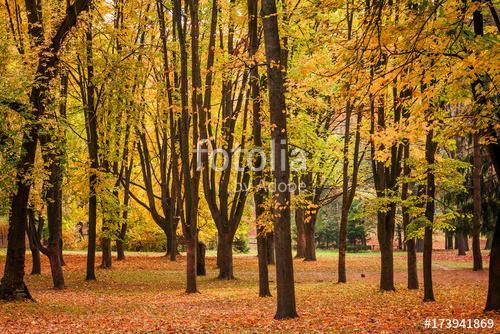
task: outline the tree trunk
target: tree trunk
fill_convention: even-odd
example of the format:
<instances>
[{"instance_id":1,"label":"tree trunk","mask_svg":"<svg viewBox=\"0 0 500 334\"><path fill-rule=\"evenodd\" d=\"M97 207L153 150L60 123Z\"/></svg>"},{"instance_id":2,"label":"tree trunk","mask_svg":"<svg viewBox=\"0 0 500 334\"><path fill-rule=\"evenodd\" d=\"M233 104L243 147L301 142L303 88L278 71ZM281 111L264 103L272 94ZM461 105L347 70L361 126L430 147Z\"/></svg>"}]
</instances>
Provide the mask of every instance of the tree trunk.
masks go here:
<instances>
[{"instance_id":1,"label":"tree trunk","mask_svg":"<svg viewBox=\"0 0 500 334\"><path fill-rule=\"evenodd\" d=\"M32 209L28 209L28 218L27 218L29 222L28 225L27 234L29 242L29 245L32 256L32 268L31 275L40 275L41 273L41 266L40 251L36 244L35 239L33 238L38 237L31 234L35 232L30 230L29 226L35 226L34 215Z\"/></svg>"},{"instance_id":2,"label":"tree trunk","mask_svg":"<svg viewBox=\"0 0 500 334\"><path fill-rule=\"evenodd\" d=\"M338 283L347 283L346 272L346 259L347 237L348 211L348 208L343 204L342 206L339 233L339 251L338 274Z\"/></svg>"},{"instance_id":3,"label":"tree trunk","mask_svg":"<svg viewBox=\"0 0 500 334\"><path fill-rule=\"evenodd\" d=\"M416 251L415 238L406 238L410 221L410 215L408 211L408 206L404 203L408 200L409 185L407 181L403 181L402 187L401 198L403 202L402 209L403 223L403 231L405 235L405 246L407 254L407 289L418 289L419 285L418 281L417 262ZM411 169L408 161L410 157L410 143L405 141L403 149L403 177L409 177L411 173Z\"/></svg>"},{"instance_id":4,"label":"tree trunk","mask_svg":"<svg viewBox=\"0 0 500 334\"><path fill-rule=\"evenodd\" d=\"M481 158L481 149L479 141L479 134L475 133L473 136L473 174L472 178L473 188L473 221L472 238L473 260L473 270L478 271L483 269L482 258L480 244L481 218L482 203L481 202L481 169L482 165Z\"/></svg>"},{"instance_id":5,"label":"tree trunk","mask_svg":"<svg viewBox=\"0 0 500 334\"><path fill-rule=\"evenodd\" d=\"M487 311L494 310L496 311L500 310L500 215L497 215L497 218L492 239L491 245L489 269L489 279L488 292L485 310ZM497 178L500 183L500 139L496 131L492 127L490 132L492 136L497 139L496 142L490 142L488 145L488 151L492 160ZM497 115L498 117L498 110Z\"/></svg>"},{"instance_id":6,"label":"tree trunk","mask_svg":"<svg viewBox=\"0 0 500 334\"><path fill-rule=\"evenodd\" d=\"M197 246L196 237L191 239L186 240L187 252L186 261L187 259L186 268L186 293L194 293L198 292L197 287L197 283L196 279L197 273L197 259L196 261L197 253L196 255Z\"/></svg>"},{"instance_id":7,"label":"tree trunk","mask_svg":"<svg viewBox=\"0 0 500 334\"><path fill-rule=\"evenodd\" d=\"M275 263L275 255L274 236L274 232L272 232L267 234L266 238L267 264L272 265L276 264Z\"/></svg>"},{"instance_id":8,"label":"tree trunk","mask_svg":"<svg viewBox=\"0 0 500 334\"><path fill-rule=\"evenodd\" d=\"M454 249L453 240L453 232L449 231L445 231L445 249L448 250Z\"/></svg>"},{"instance_id":9,"label":"tree trunk","mask_svg":"<svg viewBox=\"0 0 500 334\"><path fill-rule=\"evenodd\" d=\"M423 264L424 282L424 302L435 300L433 292L432 269L433 232L435 204L435 178L434 171L435 155L437 148L437 144L433 140L433 130L430 130L426 137L426 144L425 151L426 161L428 165L427 170L427 177L426 194L427 200L425 214L427 220L425 229L424 242Z\"/></svg>"},{"instance_id":10,"label":"tree trunk","mask_svg":"<svg viewBox=\"0 0 500 334\"><path fill-rule=\"evenodd\" d=\"M458 251L458 255L460 256L464 256L466 255L466 251L465 236L463 232L456 232L456 244Z\"/></svg>"},{"instance_id":11,"label":"tree trunk","mask_svg":"<svg viewBox=\"0 0 500 334\"><path fill-rule=\"evenodd\" d=\"M407 269L408 273L407 286L408 289L418 289L419 287L418 277L417 264L417 260L415 246L415 239L411 238L406 241L407 253Z\"/></svg>"},{"instance_id":12,"label":"tree trunk","mask_svg":"<svg viewBox=\"0 0 500 334\"><path fill-rule=\"evenodd\" d=\"M125 244L124 246L127 229L126 217L125 220L122 224L121 226L119 235L116 241L117 261L124 261L125 259Z\"/></svg>"},{"instance_id":13,"label":"tree trunk","mask_svg":"<svg viewBox=\"0 0 500 334\"><path fill-rule=\"evenodd\" d=\"M95 107L95 87L93 81L93 50L92 43L93 35L91 22L89 22L86 33L86 46L87 68L87 88L86 101L85 105L87 134L88 149L90 161L89 189L88 218L88 242L87 257L86 280L96 280L95 271L96 236L97 216L97 194L96 192L98 179L97 176L97 170L99 166L98 157L97 117Z\"/></svg>"},{"instance_id":14,"label":"tree trunk","mask_svg":"<svg viewBox=\"0 0 500 334\"><path fill-rule=\"evenodd\" d=\"M424 246L424 240L420 238L417 238L416 243L416 251L420 253L423 252Z\"/></svg>"},{"instance_id":15,"label":"tree trunk","mask_svg":"<svg viewBox=\"0 0 500 334\"><path fill-rule=\"evenodd\" d=\"M218 279L225 280L229 280L234 279L233 270L232 240L233 239L231 233L224 231L219 231L218 238L218 250L217 259L219 271Z\"/></svg>"},{"instance_id":16,"label":"tree trunk","mask_svg":"<svg viewBox=\"0 0 500 334\"><path fill-rule=\"evenodd\" d=\"M268 269L267 236L262 225L259 224L259 218L264 212L263 206L266 194L266 190L262 187L263 173L261 169L254 170L253 181L253 185L256 190L254 193L255 211L257 235L258 266L259 268L259 296L264 297L271 296L269 286ZM260 84L258 66L252 66L249 75L249 81L251 92L253 121L252 122L253 142L255 147L262 147L262 137ZM247 0L248 15L249 57L253 59L259 47L258 24L258 0ZM260 166L262 162L261 154L257 154L255 161L255 166Z\"/></svg>"},{"instance_id":17,"label":"tree trunk","mask_svg":"<svg viewBox=\"0 0 500 334\"><path fill-rule=\"evenodd\" d=\"M381 266L380 289L384 291L395 291L394 283L393 250L394 226L394 209L392 208L387 212L378 212L377 236L381 253Z\"/></svg>"},{"instance_id":18,"label":"tree trunk","mask_svg":"<svg viewBox=\"0 0 500 334\"><path fill-rule=\"evenodd\" d=\"M308 214L308 215L304 224L305 244L305 252L304 261L316 261L316 251L315 236L315 232L316 214Z\"/></svg>"},{"instance_id":19,"label":"tree trunk","mask_svg":"<svg viewBox=\"0 0 500 334\"><path fill-rule=\"evenodd\" d=\"M273 126L271 131L272 145L274 156L272 163L275 191L274 196L273 215L276 255L277 308L274 319L284 319L297 317L295 298L293 263L291 244L290 211L290 191L289 186L290 172L289 167L286 123L287 123L284 80L276 4L274 0L262 0L262 6L261 15L263 23L264 37L268 79L270 121ZM284 154L284 160L280 157Z\"/></svg>"},{"instance_id":20,"label":"tree trunk","mask_svg":"<svg viewBox=\"0 0 500 334\"><path fill-rule=\"evenodd\" d=\"M198 241L197 256L197 276L205 276L206 274L205 260L206 246L203 242Z\"/></svg>"},{"instance_id":21,"label":"tree trunk","mask_svg":"<svg viewBox=\"0 0 500 334\"><path fill-rule=\"evenodd\" d=\"M297 233L296 252L295 258L304 258L305 256L305 236L304 217L305 211L303 208L297 207L295 211L296 235Z\"/></svg>"},{"instance_id":22,"label":"tree trunk","mask_svg":"<svg viewBox=\"0 0 500 334\"><path fill-rule=\"evenodd\" d=\"M483 249L487 250L491 250L492 245L493 237L492 233L488 233L487 239L485 244L485 248Z\"/></svg>"},{"instance_id":23,"label":"tree trunk","mask_svg":"<svg viewBox=\"0 0 500 334\"><path fill-rule=\"evenodd\" d=\"M112 256L111 243L111 239L108 237L104 236L102 237L101 237L102 259L101 268L104 269L110 269L112 266ZM104 227L103 227L103 234L109 233L108 228ZM103 226L104 226L104 222L103 221Z\"/></svg>"}]
</instances>

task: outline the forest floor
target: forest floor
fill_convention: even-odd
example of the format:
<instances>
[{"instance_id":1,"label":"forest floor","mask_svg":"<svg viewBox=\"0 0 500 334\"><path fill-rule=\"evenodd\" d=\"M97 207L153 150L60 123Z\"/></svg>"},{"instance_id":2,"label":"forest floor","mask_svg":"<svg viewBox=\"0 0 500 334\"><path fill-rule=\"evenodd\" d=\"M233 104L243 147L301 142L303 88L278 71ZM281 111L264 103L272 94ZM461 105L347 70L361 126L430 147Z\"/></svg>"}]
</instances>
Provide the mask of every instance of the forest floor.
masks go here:
<instances>
[{"instance_id":1,"label":"forest floor","mask_svg":"<svg viewBox=\"0 0 500 334\"><path fill-rule=\"evenodd\" d=\"M396 292L382 293L378 291L379 271L379 253L347 254L348 284L337 284L337 252L320 252L317 262L294 261L297 302L299 318L285 321L274 321L275 297L274 266L270 266L272 298L258 298L257 261L255 255L237 255L234 260L236 281L218 281L214 256L207 257L207 276L199 279L199 294L184 294L185 257L181 257L174 264L160 254L130 254L124 262L113 262L113 269L97 270L98 279L94 282L84 282L85 258L83 253L69 253L65 255L66 265L64 269L67 288L62 291L52 290L48 261L43 259L41 276L26 276L26 281L36 302L0 303L0 333L36 333L187 332L222 332L226 333L243 332L323 332L390 333L457 332L478 333L469 329L441 330L424 329L425 319L494 319L496 328L482 331L486 333L500 332L500 314L483 313L487 289L488 271L472 272L472 256L459 257L450 251L435 251L434 256L434 268L433 273L436 302L422 303L423 290L406 290L406 258L404 253L395 253L395 270ZM6 253L0 253L0 265L3 271ZM489 259L485 255L484 262L488 265ZM32 264L27 263L27 273ZM421 270L421 258L419 254L419 265Z\"/></svg>"}]
</instances>

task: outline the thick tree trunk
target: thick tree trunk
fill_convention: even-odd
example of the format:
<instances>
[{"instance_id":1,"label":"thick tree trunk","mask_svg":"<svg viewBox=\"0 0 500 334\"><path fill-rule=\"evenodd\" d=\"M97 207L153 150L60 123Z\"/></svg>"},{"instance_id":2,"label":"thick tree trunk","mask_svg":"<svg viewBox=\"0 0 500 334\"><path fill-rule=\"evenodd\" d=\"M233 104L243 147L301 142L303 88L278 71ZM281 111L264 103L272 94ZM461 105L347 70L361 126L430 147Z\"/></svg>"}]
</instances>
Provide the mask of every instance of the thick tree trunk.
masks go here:
<instances>
[{"instance_id":1,"label":"thick tree trunk","mask_svg":"<svg viewBox=\"0 0 500 334\"><path fill-rule=\"evenodd\" d=\"M230 280L234 279L233 270L232 237L231 233L224 231L219 231L218 238L218 249L219 251L217 255L219 259L217 259L219 271L218 279L225 280Z\"/></svg>"},{"instance_id":2,"label":"thick tree trunk","mask_svg":"<svg viewBox=\"0 0 500 334\"><path fill-rule=\"evenodd\" d=\"M462 232L457 232L456 235L456 244L458 251L458 255L461 256L465 256L466 254L466 237L464 233Z\"/></svg>"},{"instance_id":3,"label":"thick tree trunk","mask_svg":"<svg viewBox=\"0 0 500 334\"><path fill-rule=\"evenodd\" d=\"M108 237L103 236L101 239L102 257L101 268L104 269L110 269L112 266L112 254L111 243L111 239ZM109 233L107 229L103 227L103 233ZM104 226L104 221L103 224Z\"/></svg>"},{"instance_id":4,"label":"thick tree trunk","mask_svg":"<svg viewBox=\"0 0 500 334\"><path fill-rule=\"evenodd\" d=\"M387 212L379 212L378 215L377 234L381 255L381 266L380 289L384 291L395 291L394 282L393 248L394 228L394 209L392 209Z\"/></svg>"},{"instance_id":5,"label":"thick tree trunk","mask_svg":"<svg viewBox=\"0 0 500 334\"><path fill-rule=\"evenodd\" d=\"M198 292L197 287L197 282L196 278L197 274L197 259L196 261L197 253L197 246L196 237L191 239L186 240L187 252L186 261L187 259L186 268L186 293L194 293Z\"/></svg>"},{"instance_id":6,"label":"thick tree trunk","mask_svg":"<svg viewBox=\"0 0 500 334\"><path fill-rule=\"evenodd\" d=\"M479 134L475 133L473 136L473 174L472 178L473 188L473 220L472 239L473 261L473 270L478 271L483 269L480 241L481 221L481 213L482 209L481 205L481 169L482 165L481 158L481 149L479 141Z\"/></svg>"},{"instance_id":7,"label":"thick tree trunk","mask_svg":"<svg viewBox=\"0 0 500 334\"><path fill-rule=\"evenodd\" d=\"M415 239L411 238L406 241L407 255L407 273L408 271L407 288L410 289L419 289L418 275L417 266L417 261L415 245Z\"/></svg>"},{"instance_id":8,"label":"thick tree trunk","mask_svg":"<svg viewBox=\"0 0 500 334\"><path fill-rule=\"evenodd\" d=\"M486 311L495 310L497 311L500 310L500 216L498 214L490 253L489 280L487 300L485 308ZM497 176L500 180L500 170L497 170ZM500 155L496 157L500 159Z\"/></svg>"},{"instance_id":9,"label":"thick tree trunk","mask_svg":"<svg viewBox=\"0 0 500 334\"><path fill-rule=\"evenodd\" d=\"M287 123L284 80L276 4L274 0L262 0L262 6L261 15L263 24L268 81L270 120L273 125L271 133L274 158L272 162L275 191L274 195L273 218L275 239L276 259L277 305L275 319L284 319L297 317L295 298L293 263L291 244L290 211L290 191L289 187L290 173L289 167L286 123ZM285 158L280 158L283 153Z\"/></svg>"},{"instance_id":10,"label":"thick tree trunk","mask_svg":"<svg viewBox=\"0 0 500 334\"><path fill-rule=\"evenodd\" d=\"M487 299L485 309L486 311L495 310L500 310L500 215L497 215L497 218L491 244L489 271L489 282ZM495 130L491 129L491 135L495 135L497 139L496 143L492 143L488 144L488 151L494 166L498 181L500 182L500 139Z\"/></svg>"},{"instance_id":11,"label":"thick tree trunk","mask_svg":"<svg viewBox=\"0 0 500 334\"><path fill-rule=\"evenodd\" d=\"M206 274L205 260L206 246L203 242L198 241L197 254L197 276L205 276Z\"/></svg>"}]
</instances>

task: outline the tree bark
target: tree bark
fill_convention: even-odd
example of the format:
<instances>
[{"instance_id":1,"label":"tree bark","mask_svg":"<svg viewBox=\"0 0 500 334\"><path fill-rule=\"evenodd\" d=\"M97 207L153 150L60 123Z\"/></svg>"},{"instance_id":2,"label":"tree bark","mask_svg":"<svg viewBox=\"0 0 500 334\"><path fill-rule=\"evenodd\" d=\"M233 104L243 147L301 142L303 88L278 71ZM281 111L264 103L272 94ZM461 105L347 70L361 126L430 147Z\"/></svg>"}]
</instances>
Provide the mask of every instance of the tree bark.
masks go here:
<instances>
[{"instance_id":1,"label":"tree bark","mask_svg":"<svg viewBox=\"0 0 500 334\"><path fill-rule=\"evenodd\" d=\"M206 276L205 259L206 247L204 243L198 241L197 256L197 276Z\"/></svg>"},{"instance_id":2,"label":"tree bark","mask_svg":"<svg viewBox=\"0 0 500 334\"><path fill-rule=\"evenodd\" d=\"M275 246L274 242L275 238L274 236L274 232L271 232L267 234L266 238L267 264L270 265L275 265Z\"/></svg>"},{"instance_id":3,"label":"tree bark","mask_svg":"<svg viewBox=\"0 0 500 334\"><path fill-rule=\"evenodd\" d=\"M289 169L286 121L286 107L283 69L278 25L276 4L274 0L262 0L262 8L261 13L263 24L268 80L270 118L272 126L271 136L273 141L272 146L274 154L273 165L273 173L275 190L274 197L273 214L276 254L277 307L275 319L281 319L294 318L298 316L296 311L293 266L291 243L290 216L290 194L289 183L290 173ZM281 152L285 152L285 158L281 159Z\"/></svg>"},{"instance_id":4,"label":"tree bark","mask_svg":"<svg viewBox=\"0 0 500 334\"><path fill-rule=\"evenodd\" d=\"M482 165L481 158L481 147L479 142L480 136L477 132L473 136L473 174L472 178L473 188L473 218L472 239L473 261L473 270L478 271L483 269L481 250L480 243L481 219L482 204L481 201L481 169Z\"/></svg>"},{"instance_id":5,"label":"tree bark","mask_svg":"<svg viewBox=\"0 0 500 334\"><path fill-rule=\"evenodd\" d=\"M65 16L56 28L53 36L47 46L42 47L38 55L38 64L30 94L30 104L33 109L34 124L28 124L26 135L24 136L17 170L16 181L17 188L11 199L11 208L9 218L9 230L7 252L4 274L0 284L0 299L6 300L23 299L33 300L24 282L25 248L25 238L27 219L27 211L31 182L25 180L31 173L34 164L36 152L39 126L36 122L44 115L46 102L49 95L50 82L57 74L56 70L60 59L58 54L65 39L71 29L75 26L79 14L89 9L90 0L76 0L73 5L69 6ZM43 28L37 7L36 1L26 1L28 24L28 32L37 46L41 46L43 41Z\"/></svg>"},{"instance_id":6,"label":"tree bark","mask_svg":"<svg viewBox=\"0 0 500 334\"><path fill-rule=\"evenodd\" d=\"M97 123L97 117L95 107L95 87L93 81L93 50L92 41L93 37L92 26L92 22L88 22L86 34L87 79L87 86L85 106L87 135L88 149L90 164L89 187L88 214L88 242L87 255L86 280L96 280L95 271L96 237L97 215L97 194L96 192L98 180L97 175L97 170L99 166L98 155L99 148L98 146Z\"/></svg>"},{"instance_id":7,"label":"tree bark","mask_svg":"<svg viewBox=\"0 0 500 334\"><path fill-rule=\"evenodd\" d=\"M30 275L41 275L41 266L40 251L36 243L35 238L39 237L39 235L34 235L35 233L39 233L40 229L35 231L29 227L35 226L35 219L33 210L30 208L28 211L28 223L27 234L29 242L29 245L32 256L32 270Z\"/></svg>"},{"instance_id":8,"label":"tree bark","mask_svg":"<svg viewBox=\"0 0 500 334\"><path fill-rule=\"evenodd\" d=\"M418 289L419 285L418 281L417 262L416 251L415 238L406 238L405 242L407 255L407 289ZM408 211L408 207L405 202L408 198L409 186L408 182L405 180L402 185L402 189L401 196L402 202L403 230L406 237L408 230L407 232L410 222L410 216ZM408 161L410 157L410 143L406 141L403 148L403 177L409 177L411 173L411 169Z\"/></svg>"},{"instance_id":9,"label":"tree bark","mask_svg":"<svg viewBox=\"0 0 500 334\"><path fill-rule=\"evenodd\" d=\"M219 271L218 279L225 280L230 280L234 279L233 270L233 254L232 245L233 237L231 233L219 231L218 238L218 252L217 259Z\"/></svg>"},{"instance_id":10,"label":"tree bark","mask_svg":"<svg viewBox=\"0 0 500 334\"><path fill-rule=\"evenodd\" d=\"M296 232L297 236L296 245L296 253L295 258L304 258L305 256L305 232L304 219L305 211L302 207L297 207L295 210L295 214Z\"/></svg>"},{"instance_id":11,"label":"tree bark","mask_svg":"<svg viewBox=\"0 0 500 334\"><path fill-rule=\"evenodd\" d=\"M435 204L435 178L434 171L435 155L437 148L437 143L434 142L433 130L430 130L426 136L426 142L425 151L426 161L428 165L427 169L426 202L425 216L427 220L425 228L423 262L424 284L424 302L435 300L433 292L432 269L433 231Z\"/></svg>"},{"instance_id":12,"label":"tree bark","mask_svg":"<svg viewBox=\"0 0 500 334\"><path fill-rule=\"evenodd\" d=\"M466 254L466 238L464 233L459 231L460 232L456 232L456 244L458 251L458 256L465 256Z\"/></svg>"},{"instance_id":13,"label":"tree bark","mask_svg":"<svg viewBox=\"0 0 500 334\"><path fill-rule=\"evenodd\" d=\"M316 214L306 213L306 220L304 224L305 246L304 261L316 261L316 249L315 234Z\"/></svg>"}]
</instances>

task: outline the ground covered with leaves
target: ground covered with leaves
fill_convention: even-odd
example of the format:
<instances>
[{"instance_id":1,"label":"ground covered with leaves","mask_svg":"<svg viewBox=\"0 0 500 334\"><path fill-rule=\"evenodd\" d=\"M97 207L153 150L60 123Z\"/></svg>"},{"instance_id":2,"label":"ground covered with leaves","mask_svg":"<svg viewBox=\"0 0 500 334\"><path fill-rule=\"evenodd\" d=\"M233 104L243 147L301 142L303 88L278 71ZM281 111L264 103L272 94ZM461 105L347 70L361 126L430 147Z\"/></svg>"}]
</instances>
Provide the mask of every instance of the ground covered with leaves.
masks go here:
<instances>
[{"instance_id":1,"label":"ground covered with leaves","mask_svg":"<svg viewBox=\"0 0 500 334\"><path fill-rule=\"evenodd\" d=\"M275 297L274 266L270 267L271 287L274 298L258 298L257 258L253 255L235 256L235 274L238 279L231 281L218 281L214 257L207 257L207 276L199 279L199 294L189 295L184 293L185 258L181 256L175 264L159 254L134 254L127 257L126 262L113 262L113 270L97 270L98 280L94 282L84 282L85 258L84 254L66 254L65 259L67 264L64 268L67 287L63 292L52 289L48 262L44 259L42 276L27 276L27 283L36 302L0 303L0 333L27 333L162 332L347 332L359 332L416 333L437 331L423 327L425 319L494 319L496 328L482 331L487 333L500 332L500 314L482 312L486 296L488 278L487 271L474 272L470 269L472 261L470 256L458 257L454 252L442 252L434 254L434 287L436 302L422 303L423 290L412 291L406 290L405 253L395 253L396 292L382 293L378 291L379 253L347 254L348 284L336 284L337 253L320 253L317 262L294 261L297 302L299 318L285 321L272 320L275 310ZM478 332L470 329L456 329L451 332ZM0 264L3 268L6 255L0 255ZM486 265L490 259L484 258Z\"/></svg>"}]
</instances>

